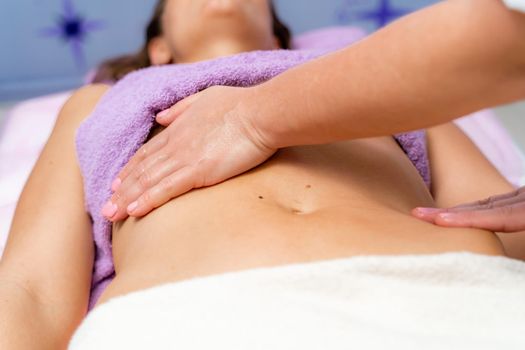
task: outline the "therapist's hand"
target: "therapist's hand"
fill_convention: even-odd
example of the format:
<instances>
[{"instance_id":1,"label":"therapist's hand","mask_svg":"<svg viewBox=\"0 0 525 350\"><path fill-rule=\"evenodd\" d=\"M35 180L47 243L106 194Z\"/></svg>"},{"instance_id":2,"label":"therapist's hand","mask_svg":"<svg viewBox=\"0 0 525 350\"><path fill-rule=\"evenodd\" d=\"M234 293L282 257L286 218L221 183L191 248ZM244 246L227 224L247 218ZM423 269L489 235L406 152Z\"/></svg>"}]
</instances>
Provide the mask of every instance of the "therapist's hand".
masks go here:
<instances>
[{"instance_id":1,"label":"therapist's hand","mask_svg":"<svg viewBox=\"0 0 525 350\"><path fill-rule=\"evenodd\" d=\"M525 230L525 187L507 194L491 197L490 198L448 209L419 208L413 209L413 215L419 218L437 225L449 227L469 227L490 230L496 232L516 232Z\"/></svg>"},{"instance_id":2,"label":"therapist's hand","mask_svg":"<svg viewBox=\"0 0 525 350\"><path fill-rule=\"evenodd\" d=\"M261 137L247 117L250 113L247 101L250 95L248 89L219 86L210 88L179 102L165 113L159 113L156 119L158 123L168 127L138 150L113 183L112 187L114 194L102 211L103 215L112 221L118 221L128 216L141 217L170 200L193 189L217 184L223 181L252 169L272 156L277 151L266 146Z\"/></svg>"}]
</instances>

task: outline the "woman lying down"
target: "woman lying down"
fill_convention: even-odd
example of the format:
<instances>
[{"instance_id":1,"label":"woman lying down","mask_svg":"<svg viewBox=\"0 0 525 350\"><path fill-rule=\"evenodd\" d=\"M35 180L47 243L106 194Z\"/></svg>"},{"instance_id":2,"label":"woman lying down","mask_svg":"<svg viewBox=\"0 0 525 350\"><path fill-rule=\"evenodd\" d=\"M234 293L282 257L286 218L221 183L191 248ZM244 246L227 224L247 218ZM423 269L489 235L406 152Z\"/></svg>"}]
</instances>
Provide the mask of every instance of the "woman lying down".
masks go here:
<instances>
[{"instance_id":1,"label":"woman lying down","mask_svg":"<svg viewBox=\"0 0 525 350\"><path fill-rule=\"evenodd\" d=\"M194 191L173 200L139 220L131 218L110 227L111 235L106 236L109 256L96 239L101 207L91 206L92 189L83 184L97 183L99 174L81 172L75 146L90 119L107 118L96 103L118 93L119 84L112 90L101 84L80 89L63 107L53 132L22 194L0 269L0 349L143 349L162 348L207 349L211 347L235 349L346 349L353 345L363 349L390 346L409 349L436 344L436 348L523 349L525 273L525 245L521 237L471 229L443 229L411 217L413 207L448 206L511 189L509 185L463 134L450 124L428 130L427 141L432 183L430 191L421 175L427 156L421 147L413 164L394 137L386 137L284 149L258 168L214 187ZM248 51L287 48L289 38L268 0L218 1L161 0L150 25L143 60L115 61L105 68L117 79L133 68L172 63L192 63ZM289 55L286 51L267 51L247 58ZM108 128L100 128L90 142L96 146ZM119 160L121 149L116 147L104 150ZM206 61L197 70L214 67L215 61ZM222 58L222 63L235 62L237 56ZM144 70L134 77L150 77ZM93 309L86 315L91 297ZM175 69L194 69L192 64Z\"/></svg>"}]
</instances>

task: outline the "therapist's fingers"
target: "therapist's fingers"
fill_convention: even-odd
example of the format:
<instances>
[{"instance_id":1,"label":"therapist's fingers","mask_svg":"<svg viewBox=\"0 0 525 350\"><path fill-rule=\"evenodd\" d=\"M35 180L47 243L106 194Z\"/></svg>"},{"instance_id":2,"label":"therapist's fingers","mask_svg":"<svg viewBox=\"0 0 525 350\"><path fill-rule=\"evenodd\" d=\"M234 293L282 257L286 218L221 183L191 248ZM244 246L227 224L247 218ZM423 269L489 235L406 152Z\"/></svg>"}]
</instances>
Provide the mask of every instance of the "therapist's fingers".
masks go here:
<instances>
[{"instance_id":1,"label":"therapist's fingers","mask_svg":"<svg viewBox=\"0 0 525 350\"><path fill-rule=\"evenodd\" d=\"M512 192L500 195L494 196L484 199L473 202L460 205L451 209L465 210L463 209L489 209L493 207L497 207L505 205L511 203L518 202L525 199L525 187L512 191Z\"/></svg>"},{"instance_id":2,"label":"therapist's fingers","mask_svg":"<svg viewBox=\"0 0 525 350\"><path fill-rule=\"evenodd\" d=\"M449 208L417 208L413 210L412 214L420 219L433 223L438 215L445 213L456 213L470 211L489 210L495 208L510 206L518 203L525 202L525 187L505 194L491 197L481 200Z\"/></svg>"},{"instance_id":3,"label":"therapist's fingers","mask_svg":"<svg viewBox=\"0 0 525 350\"><path fill-rule=\"evenodd\" d=\"M194 179L198 176L195 175L195 168L187 166L166 177L163 178L159 183L148 190L141 196L127 207L127 211L130 216L140 217L161 206L172 198L173 198L182 193L186 193L195 187Z\"/></svg>"},{"instance_id":4,"label":"therapist's fingers","mask_svg":"<svg viewBox=\"0 0 525 350\"><path fill-rule=\"evenodd\" d=\"M413 215L423 220L437 225L449 227L467 227L483 229L499 232L516 232L525 230L525 187L521 189L505 194L488 198L483 200L451 208L440 209L432 208L417 208L413 210Z\"/></svg>"},{"instance_id":5,"label":"therapist's fingers","mask_svg":"<svg viewBox=\"0 0 525 350\"><path fill-rule=\"evenodd\" d=\"M490 209L440 213L434 218L434 223L441 226L450 227L464 227L484 229L496 232L516 232L525 230L525 202L522 201L509 205L497 207Z\"/></svg>"},{"instance_id":6,"label":"therapist's fingers","mask_svg":"<svg viewBox=\"0 0 525 350\"><path fill-rule=\"evenodd\" d=\"M168 145L170 133L161 132L141 147L139 149L122 170L112 184L112 190L117 191L123 182L124 183L127 177L138 169L141 170L140 164L144 162L151 154ZM160 113L156 117L156 121L163 126L168 126L179 116L187 110L195 100L197 100L201 93L197 93L182 100L170 108ZM142 164L142 169L149 167L148 164Z\"/></svg>"},{"instance_id":7,"label":"therapist's fingers","mask_svg":"<svg viewBox=\"0 0 525 350\"><path fill-rule=\"evenodd\" d=\"M505 196L492 197L472 203L468 205L462 205L449 208L440 209L440 210L434 214L437 215L443 213L457 213L471 211L475 211L488 210L496 208L504 207L508 206L522 202L525 202L525 196L509 195L503 195Z\"/></svg>"},{"instance_id":8,"label":"therapist's fingers","mask_svg":"<svg viewBox=\"0 0 525 350\"><path fill-rule=\"evenodd\" d=\"M164 148L161 148L160 150L146 158L131 169L129 175L125 177L120 186L114 193L120 195L129 192L129 188L137 184L141 185L146 189L160 181L158 174L156 172L167 167L171 168L175 168L178 163L177 160L172 157L165 152Z\"/></svg>"},{"instance_id":9,"label":"therapist's fingers","mask_svg":"<svg viewBox=\"0 0 525 350\"><path fill-rule=\"evenodd\" d=\"M118 206L117 212L111 217L111 221L118 221L127 217L128 213L127 209L129 205L137 200L145 192L154 187L171 174L176 172L181 168L181 164L176 157L167 157L161 149L158 153L152 155L141 163L137 165L136 170L129 175L118 189L112 196L110 201Z\"/></svg>"},{"instance_id":10,"label":"therapist's fingers","mask_svg":"<svg viewBox=\"0 0 525 350\"><path fill-rule=\"evenodd\" d=\"M199 97L201 93L197 93L186 98L180 101L174 105L170 108L161 112L156 116L156 120L160 125L167 126L171 124L174 120L188 109Z\"/></svg>"},{"instance_id":11,"label":"therapist's fingers","mask_svg":"<svg viewBox=\"0 0 525 350\"><path fill-rule=\"evenodd\" d=\"M161 132L141 147L124 167L120 172L116 179L115 178L111 186L113 191L118 191L121 185L126 179L131 174L139 170L143 171L144 167L139 167L139 164L143 163L143 162L153 154L154 154L164 147L168 143L169 139L169 134Z\"/></svg>"}]
</instances>

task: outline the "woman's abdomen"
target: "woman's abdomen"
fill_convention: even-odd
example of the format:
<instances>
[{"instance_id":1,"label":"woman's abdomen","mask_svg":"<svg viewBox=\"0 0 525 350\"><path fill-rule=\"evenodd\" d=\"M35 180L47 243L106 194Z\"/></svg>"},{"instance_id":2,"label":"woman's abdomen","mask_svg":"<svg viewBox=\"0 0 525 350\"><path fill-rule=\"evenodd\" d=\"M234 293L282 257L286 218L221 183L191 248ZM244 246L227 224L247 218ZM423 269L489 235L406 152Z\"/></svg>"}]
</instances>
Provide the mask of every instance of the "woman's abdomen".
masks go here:
<instances>
[{"instance_id":1,"label":"woman's abdomen","mask_svg":"<svg viewBox=\"0 0 525 350\"><path fill-rule=\"evenodd\" d=\"M501 244L494 234L486 231L467 229L445 229L414 219L409 213L415 206L432 206L433 201L418 173L391 138L381 138L320 146L300 147L281 151L267 163L248 173L213 187L193 191L174 200L139 220L131 218L115 226L113 234L113 251L117 276L101 299L100 303L114 296L168 282L231 271L362 255L431 254L454 251L467 251L484 254L503 255Z\"/></svg>"}]
</instances>

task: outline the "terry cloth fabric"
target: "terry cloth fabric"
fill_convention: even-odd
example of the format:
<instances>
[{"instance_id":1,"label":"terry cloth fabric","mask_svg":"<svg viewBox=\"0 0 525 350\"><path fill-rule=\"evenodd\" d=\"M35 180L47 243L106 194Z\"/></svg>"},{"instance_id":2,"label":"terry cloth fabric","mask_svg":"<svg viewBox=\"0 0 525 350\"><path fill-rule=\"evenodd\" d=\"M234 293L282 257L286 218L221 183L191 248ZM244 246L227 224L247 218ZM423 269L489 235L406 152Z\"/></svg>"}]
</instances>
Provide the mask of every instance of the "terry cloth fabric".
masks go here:
<instances>
[{"instance_id":1,"label":"terry cloth fabric","mask_svg":"<svg viewBox=\"0 0 525 350\"><path fill-rule=\"evenodd\" d=\"M105 94L90 117L83 122L77 133L76 145L80 168L83 176L87 211L91 216L93 223L93 233L96 249L90 304L92 307L114 275L114 271L111 247L111 223L101 215L101 209L111 195L111 183L123 167L145 141L154 123L154 118L157 113L170 107L181 99L214 85L248 87L264 82L288 69L324 54L326 50L304 51L276 50L252 52L203 62L150 68L132 73L119 82ZM429 184L429 172L423 131L406 135L399 135L397 139L420 172L425 181Z\"/></svg>"},{"instance_id":2,"label":"terry cloth fabric","mask_svg":"<svg viewBox=\"0 0 525 350\"><path fill-rule=\"evenodd\" d=\"M182 349L277 350L302 349L306 350L345 349L462 350L525 349L525 263L503 257L494 257L464 253L451 253L441 255L419 256L359 257L237 272L200 278L164 285L118 297L94 309L83 322L73 337L69 350L106 349Z\"/></svg>"}]
</instances>

